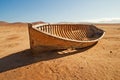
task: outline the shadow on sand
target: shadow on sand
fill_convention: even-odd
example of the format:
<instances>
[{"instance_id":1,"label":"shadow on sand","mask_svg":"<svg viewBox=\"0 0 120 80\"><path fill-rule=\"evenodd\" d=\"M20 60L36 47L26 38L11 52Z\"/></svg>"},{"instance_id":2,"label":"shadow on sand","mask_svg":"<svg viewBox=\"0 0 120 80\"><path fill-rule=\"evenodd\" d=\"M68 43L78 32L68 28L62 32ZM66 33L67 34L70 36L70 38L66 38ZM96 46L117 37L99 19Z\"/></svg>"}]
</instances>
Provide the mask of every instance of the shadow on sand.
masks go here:
<instances>
[{"instance_id":1,"label":"shadow on sand","mask_svg":"<svg viewBox=\"0 0 120 80\"><path fill-rule=\"evenodd\" d=\"M48 52L42 53L38 54L40 55L34 56L32 55L30 49L25 50L20 52L14 53L5 57L1 58L0 61L0 73L10 70L20 67L32 64L33 63L39 62L42 61L46 61L59 58L75 54L82 52L83 52L94 46L95 45L85 48L81 49L77 49L77 51L75 52L64 54L58 54L58 50Z\"/></svg>"}]
</instances>

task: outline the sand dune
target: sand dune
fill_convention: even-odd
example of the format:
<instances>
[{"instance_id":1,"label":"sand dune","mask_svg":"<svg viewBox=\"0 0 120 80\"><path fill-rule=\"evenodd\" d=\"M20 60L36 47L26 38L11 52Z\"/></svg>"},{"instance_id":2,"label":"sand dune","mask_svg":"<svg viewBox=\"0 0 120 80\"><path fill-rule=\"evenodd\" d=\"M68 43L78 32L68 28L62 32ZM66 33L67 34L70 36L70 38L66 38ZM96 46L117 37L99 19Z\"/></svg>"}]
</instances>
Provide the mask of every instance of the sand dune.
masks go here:
<instances>
[{"instance_id":1,"label":"sand dune","mask_svg":"<svg viewBox=\"0 0 120 80\"><path fill-rule=\"evenodd\" d=\"M28 28L26 23L19 23L17 24L7 24L1 25L0 23L0 80L119 80L120 78L120 24L97 24L98 27L106 31L106 33L103 39L101 40L95 45L91 47L83 49L79 49L75 52L74 52L62 54L57 53L62 51L53 51L41 53L37 56L33 56L30 52L29 41Z\"/></svg>"}]
</instances>

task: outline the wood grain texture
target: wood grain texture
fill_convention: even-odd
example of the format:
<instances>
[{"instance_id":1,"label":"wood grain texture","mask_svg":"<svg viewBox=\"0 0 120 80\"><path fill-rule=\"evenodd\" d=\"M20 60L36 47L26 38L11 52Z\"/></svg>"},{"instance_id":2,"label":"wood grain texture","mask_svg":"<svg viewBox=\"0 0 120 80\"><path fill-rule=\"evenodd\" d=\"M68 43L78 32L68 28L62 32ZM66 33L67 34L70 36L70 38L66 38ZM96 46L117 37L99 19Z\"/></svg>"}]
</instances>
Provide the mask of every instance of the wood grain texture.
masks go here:
<instances>
[{"instance_id":1,"label":"wood grain texture","mask_svg":"<svg viewBox=\"0 0 120 80\"><path fill-rule=\"evenodd\" d=\"M104 31L100 29L99 29L93 25L81 24L47 24L39 26L33 26L29 24L30 39L30 43L32 51L34 52L38 51L38 53L42 51L51 50L60 49L77 48L82 48L90 46L94 44L102 37L103 37L104 33ZM43 49L46 48L45 50Z\"/></svg>"}]
</instances>

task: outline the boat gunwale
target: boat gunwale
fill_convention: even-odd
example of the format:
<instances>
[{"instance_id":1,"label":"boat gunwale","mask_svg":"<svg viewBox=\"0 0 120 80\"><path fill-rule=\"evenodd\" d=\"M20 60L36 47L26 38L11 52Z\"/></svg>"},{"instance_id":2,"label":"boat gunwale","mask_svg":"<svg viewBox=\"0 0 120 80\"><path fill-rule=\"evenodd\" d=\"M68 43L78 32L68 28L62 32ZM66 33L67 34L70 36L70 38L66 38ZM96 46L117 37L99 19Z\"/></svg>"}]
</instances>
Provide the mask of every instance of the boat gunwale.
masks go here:
<instances>
[{"instance_id":1,"label":"boat gunwale","mask_svg":"<svg viewBox=\"0 0 120 80\"><path fill-rule=\"evenodd\" d=\"M74 24L58 24L54 23L50 24L48 23L44 23L46 24L41 24L32 26L33 29L37 31L50 36L56 38L68 41L76 42L80 43L78 42L84 42L82 43L87 42L96 42L102 38L103 38L104 34L105 36L105 32L106 31L102 30L103 31L102 35L98 38L93 40L88 40L84 41L83 39L83 41L79 40L75 40L67 38L59 37L61 36L52 35L49 33L45 32L41 30L38 30L37 27L40 27L46 25L76 25ZM80 25L91 25L89 24L77 24ZM99 29L98 27L97 29ZM100 30L101 30L101 29L100 28Z\"/></svg>"}]
</instances>

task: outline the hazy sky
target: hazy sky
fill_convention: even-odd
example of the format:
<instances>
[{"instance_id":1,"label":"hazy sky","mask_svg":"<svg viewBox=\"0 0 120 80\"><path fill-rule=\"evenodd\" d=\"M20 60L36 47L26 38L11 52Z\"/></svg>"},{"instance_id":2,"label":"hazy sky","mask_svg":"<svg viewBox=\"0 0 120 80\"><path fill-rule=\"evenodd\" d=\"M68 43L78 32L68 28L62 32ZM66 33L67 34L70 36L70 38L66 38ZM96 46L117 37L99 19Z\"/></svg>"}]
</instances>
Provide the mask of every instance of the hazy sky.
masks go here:
<instances>
[{"instance_id":1,"label":"hazy sky","mask_svg":"<svg viewBox=\"0 0 120 80\"><path fill-rule=\"evenodd\" d=\"M61 22L65 21L70 22L79 22L83 20L97 19L102 18L120 18L120 0L0 0L0 21L17 22L21 21L22 22L32 22L37 21L54 22Z\"/></svg>"}]
</instances>

